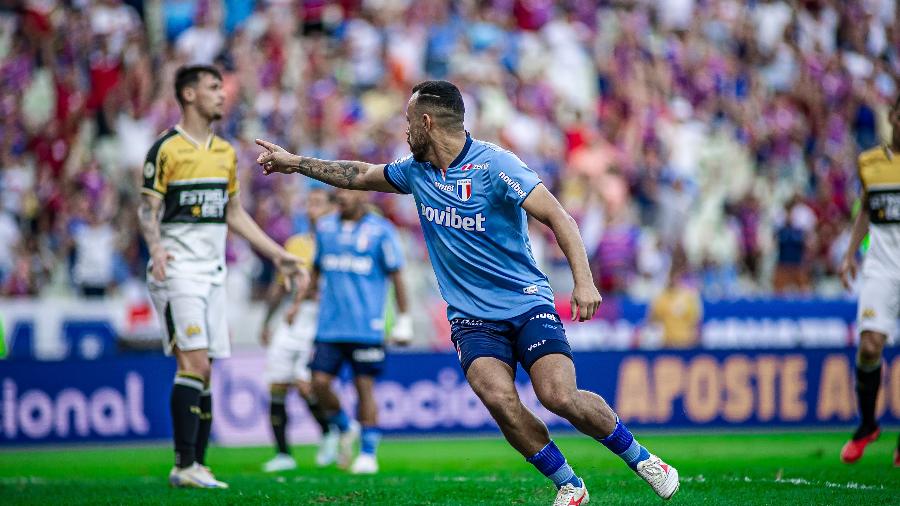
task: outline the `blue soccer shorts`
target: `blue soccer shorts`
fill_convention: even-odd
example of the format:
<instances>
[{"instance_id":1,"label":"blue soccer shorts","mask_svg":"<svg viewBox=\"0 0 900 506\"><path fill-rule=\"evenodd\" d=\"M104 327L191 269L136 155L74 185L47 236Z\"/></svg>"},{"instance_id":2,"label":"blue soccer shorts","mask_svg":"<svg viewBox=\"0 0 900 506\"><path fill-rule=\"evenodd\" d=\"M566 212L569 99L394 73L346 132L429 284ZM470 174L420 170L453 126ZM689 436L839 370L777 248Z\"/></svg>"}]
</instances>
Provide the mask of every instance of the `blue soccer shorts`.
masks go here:
<instances>
[{"instance_id":1,"label":"blue soccer shorts","mask_svg":"<svg viewBox=\"0 0 900 506\"><path fill-rule=\"evenodd\" d=\"M523 314L504 321L492 321L469 318L458 318L451 321L451 339L457 351L462 369L465 374L475 359L482 357L493 357L506 363L514 370L519 362L527 372L540 357L552 354L562 354L572 359L571 349L565 335L565 331L560 318L553 306L543 305L532 309Z\"/></svg>"},{"instance_id":2,"label":"blue soccer shorts","mask_svg":"<svg viewBox=\"0 0 900 506\"><path fill-rule=\"evenodd\" d=\"M378 377L384 371L385 351L383 344L365 344L342 342L324 342L316 341L314 355L309 367L313 371L319 371L334 376L338 375L344 363L349 363L354 376L365 376Z\"/></svg>"}]
</instances>

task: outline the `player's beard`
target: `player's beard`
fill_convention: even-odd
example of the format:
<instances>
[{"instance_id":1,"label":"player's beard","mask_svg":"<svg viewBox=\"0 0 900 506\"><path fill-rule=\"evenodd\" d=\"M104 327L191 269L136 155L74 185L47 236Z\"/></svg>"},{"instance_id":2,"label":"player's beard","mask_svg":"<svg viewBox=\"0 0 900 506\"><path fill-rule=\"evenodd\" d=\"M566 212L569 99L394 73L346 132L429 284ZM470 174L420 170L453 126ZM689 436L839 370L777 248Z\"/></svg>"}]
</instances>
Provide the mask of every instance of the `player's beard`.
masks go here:
<instances>
[{"instance_id":1,"label":"player's beard","mask_svg":"<svg viewBox=\"0 0 900 506\"><path fill-rule=\"evenodd\" d=\"M427 154L428 146L428 142L424 135L420 136L415 135L412 131L408 138L408 143L410 147L411 154L416 162L423 163L427 161L425 158Z\"/></svg>"},{"instance_id":2,"label":"player's beard","mask_svg":"<svg viewBox=\"0 0 900 506\"><path fill-rule=\"evenodd\" d=\"M223 116L222 107L221 105L212 105L204 108L202 111L203 116L205 116L210 123L221 120Z\"/></svg>"}]
</instances>

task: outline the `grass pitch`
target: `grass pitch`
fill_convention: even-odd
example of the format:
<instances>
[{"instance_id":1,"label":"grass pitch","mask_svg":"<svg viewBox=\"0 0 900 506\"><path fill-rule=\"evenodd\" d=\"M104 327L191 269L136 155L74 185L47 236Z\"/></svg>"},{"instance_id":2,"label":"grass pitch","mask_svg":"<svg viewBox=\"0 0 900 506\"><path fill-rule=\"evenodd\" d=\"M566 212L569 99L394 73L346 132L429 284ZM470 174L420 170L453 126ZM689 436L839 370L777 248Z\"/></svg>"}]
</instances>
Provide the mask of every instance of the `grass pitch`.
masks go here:
<instances>
[{"instance_id":1,"label":"grass pitch","mask_svg":"<svg viewBox=\"0 0 900 506\"><path fill-rule=\"evenodd\" d=\"M168 446L153 447L85 449L68 447L49 450L0 450L0 504L277 504L450 505L527 504L550 505L556 490L498 436L494 438L460 439L385 440L380 450L381 474L357 478L335 469L318 470L312 467L314 448L307 446L294 448L302 467L295 471L273 475L260 472L261 463L273 455L270 448L211 448L209 459L218 477L231 484L230 490L170 490L166 480L172 457ZM869 448L863 460L851 466L840 463L837 455L848 433L657 435L642 437L641 442L679 469L683 485L670 504L749 504L900 504L900 469L891 467L891 455L896 444L897 432L888 432ZM574 468L587 482L593 504L653 504L659 501L648 486L607 450L586 437L566 436L555 438Z\"/></svg>"}]
</instances>

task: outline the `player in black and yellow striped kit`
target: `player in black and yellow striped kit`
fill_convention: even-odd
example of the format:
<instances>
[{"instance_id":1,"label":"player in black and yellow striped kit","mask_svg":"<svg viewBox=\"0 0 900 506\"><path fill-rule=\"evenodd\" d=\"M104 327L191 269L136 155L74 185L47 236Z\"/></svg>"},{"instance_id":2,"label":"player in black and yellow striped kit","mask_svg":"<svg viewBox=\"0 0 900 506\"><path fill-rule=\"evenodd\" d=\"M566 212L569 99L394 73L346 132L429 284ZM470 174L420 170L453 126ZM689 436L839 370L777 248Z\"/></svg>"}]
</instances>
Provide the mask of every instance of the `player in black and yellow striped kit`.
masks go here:
<instances>
[{"instance_id":1,"label":"player in black and yellow striped kit","mask_svg":"<svg viewBox=\"0 0 900 506\"><path fill-rule=\"evenodd\" d=\"M212 422L212 401L209 388L211 359L229 357L230 347L226 317L225 274L225 242L228 229L245 238L254 248L272 260L286 279L302 284L307 277L300 261L266 235L245 211L239 201L235 151L229 143L212 132L212 123L221 118L225 96L220 72L215 67L192 66L180 68L175 77L175 94L183 112L180 123L162 135L150 149L143 170L143 186L138 219L151 256L148 268L148 287L165 333L163 346L166 354L175 356L178 368L171 395L175 464L169 475L170 485L177 487L226 488L226 484L216 479L205 464L205 455Z\"/></svg>"},{"instance_id":2,"label":"player in black and yellow striped kit","mask_svg":"<svg viewBox=\"0 0 900 506\"><path fill-rule=\"evenodd\" d=\"M841 460L850 464L861 458L867 445L877 439L880 434L876 413L877 398L882 378L882 355L885 344L896 331L897 320L900 315L900 96L888 114L893 131L891 143L870 149L860 154L858 161L859 176L863 191L862 199L863 205L853 225L849 247L841 267L842 280L847 288L857 271L856 254L867 233L870 237L870 245L862 265L857 320L857 326L860 336L856 367L856 386L860 423L850 440L846 443L841 452ZM892 459L894 467L900 467L900 439Z\"/></svg>"}]
</instances>

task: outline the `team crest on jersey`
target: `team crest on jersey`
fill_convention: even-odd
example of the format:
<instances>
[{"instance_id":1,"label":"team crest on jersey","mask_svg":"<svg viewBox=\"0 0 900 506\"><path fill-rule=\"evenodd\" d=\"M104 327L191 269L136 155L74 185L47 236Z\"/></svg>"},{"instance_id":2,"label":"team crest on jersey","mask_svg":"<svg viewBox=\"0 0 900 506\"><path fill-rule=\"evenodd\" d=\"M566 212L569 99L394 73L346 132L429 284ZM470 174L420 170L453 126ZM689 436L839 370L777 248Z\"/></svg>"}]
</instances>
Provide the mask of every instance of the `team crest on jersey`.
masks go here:
<instances>
[{"instance_id":1,"label":"team crest on jersey","mask_svg":"<svg viewBox=\"0 0 900 506\"><path fill-rule=\"evenodd\" d=\"M143 174L146 179L152 179L155 175L156 168L153 163L148 161L144 166L143 170Z\"/></svg>"},{"instance_id":2,"label":"team crest on jersey","mask_svg":"<svg viewBox=\"0 0 900 506\"><path fill-rule=\"evenodd\" d=\"M471 197L473 192L472 189L472 179L461 179L456 181L456 193L460 200L464 202L469 200Z\"/></svg>"}]
</instances>

